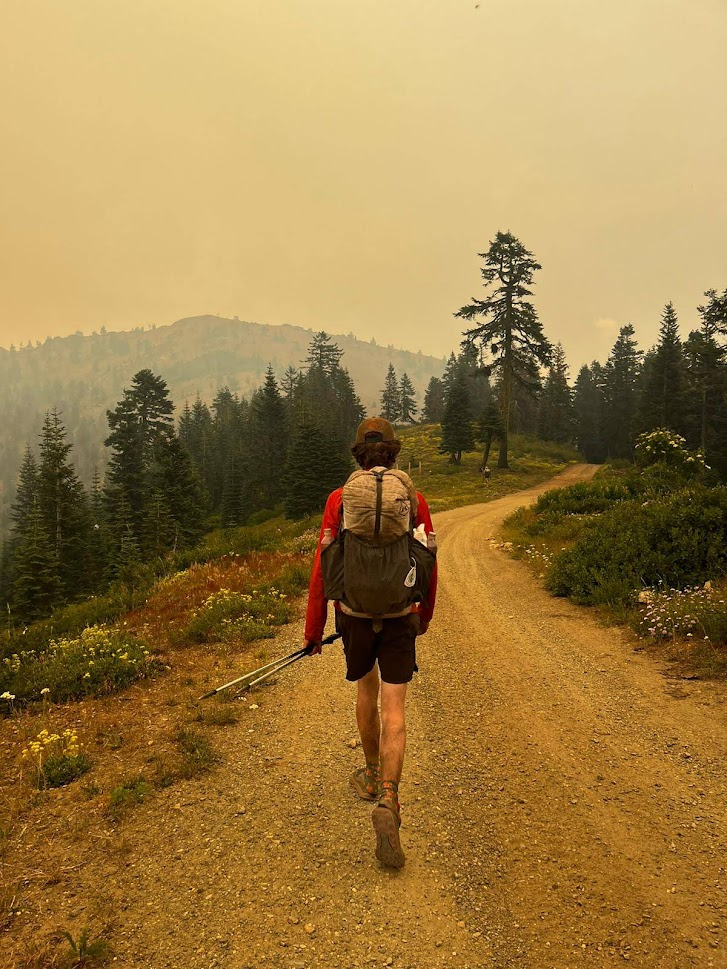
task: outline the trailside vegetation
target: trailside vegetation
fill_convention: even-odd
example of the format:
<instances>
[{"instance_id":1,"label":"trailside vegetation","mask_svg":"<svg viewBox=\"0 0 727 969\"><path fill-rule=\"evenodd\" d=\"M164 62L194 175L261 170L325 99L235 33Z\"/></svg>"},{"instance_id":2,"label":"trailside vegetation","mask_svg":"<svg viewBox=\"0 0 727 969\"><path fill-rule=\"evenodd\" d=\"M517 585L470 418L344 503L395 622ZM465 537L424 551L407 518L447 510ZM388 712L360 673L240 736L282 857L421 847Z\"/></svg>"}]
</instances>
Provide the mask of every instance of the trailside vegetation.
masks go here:
<instances>
[{"instance_id":1,"label":"trailside vegetation","mask_svg":"<svg viewBox=\"0 0 727 969\"><path fill-rule=\"evenodd\" d=\"M606 607L612 615L629 620L637 631L657 641L679 637L700 644L700 660L713 670L727 671L727 486L719 483L700 452L690 451L684 438L664 428L639 435L635 446L637 465L605 470L592 481L546 493L531 508L521 509L505 523L505 534L541 574L549 591L583 605Z\"/></svg>"}]
</instances>

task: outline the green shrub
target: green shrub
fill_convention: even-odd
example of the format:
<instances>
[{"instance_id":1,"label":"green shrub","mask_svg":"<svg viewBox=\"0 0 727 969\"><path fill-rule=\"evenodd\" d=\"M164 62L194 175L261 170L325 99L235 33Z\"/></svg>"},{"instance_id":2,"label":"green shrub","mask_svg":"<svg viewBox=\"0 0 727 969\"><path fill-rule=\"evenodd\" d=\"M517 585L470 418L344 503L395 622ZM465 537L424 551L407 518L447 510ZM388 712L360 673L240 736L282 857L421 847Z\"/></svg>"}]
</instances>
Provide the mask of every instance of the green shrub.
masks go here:
<instances>
[{"instance_id":1,"label":"green shrub","mask_svg":"<svg viewBox=\"0 0 727 969\"><path fill-rule=\"evenodd\" d=\"M260 592L276 591L287 596L296 596L308 589L311 570L311 561L307 560L285 566L273 585L260 587ZM318 537L316 532L315 543L311 552L316 549Z\"/></svg>"},{"instance_id":2,"label":"green shrub","mask_svg":"<svg viewBox=\"0 0 727 969\"><path fill-rule=\"evenodd\" d=\"M112 622L128 610L126 599L116 590L105 595L92 597L82 602L72 604L56 609L48 619L38 621L11 634L5 631L0 642L0 659L21 651L39 653L45 651L52 640L60 637L77 635L84 629L88 627Z\"/></svg>"},{"instance_id":3,"label":"green shrub","mask_svg":"<svg viewBox=\"0 0 727 969\"><path fill-rule=\"evenodd\" d=\"M146 646L123 632L102 625L85 628L77 638L52 640L43 652L21 651L3 659L0 665L0 690L7 691L21 701L39 700L45 692L55 702L114 692L127 686L136 680L151 675L160 667L150 659Z\"/></svg>"},{"instance_id":4,"label":"green shrub","mask_svg":"<svg viewBox=\"0 0 727 969\"><path fill-rule=\"evenodd\" d=\"M545 517L546 522L568 515L589 515L602 513L613 507L614 503L631 500L643 494L646 488L636 475L620 481L605 481L597 479L589 482L580 482L565 488L553 489L540 496L534 506L536 515Z\"/></svg>"},{"instance_id":5,"label":"green shrub","mask_svg":"<svg viewBox=\"0 0 727 969\"><path fill-rule=\"evenodd\" d=\"M81 753L73 757L58 755L49 757L44 765L43 772L46 787L55 788L67 785L90 770L92 763L86 755Z\"/></svg>"},{"instance_id":6,"label":"green shrub","mask_svg":"<svg viewBox=\"0 0 727 969\"><path fill-rule=\"evenodd\" d=\"M676 469L691 478L698 476L708 469L701 452L691 452L686 448L686 439L667 428L657 428L648 432L643 433L638 436L635 443L635 451L637 463L643 467L657 464Z\"/></svg>"},{"instance_id":7,"label":"green shrub","mask_svg":"<svg viewBox=\"0 0 727 969\"><path fill-rule=\"evenodd\" d=\"M31 768L35 785L41 789L65 786L84 774L92 767L90 759L82 752L75 730L67 729L61 734L52 733L43 728L22 752L22 758Z\"/></svg>"},{"instance_id":8,"label":"green shrub","mask_svg":"<svg viewBox=\"0 0 727 969\"><path fill-rule=\"evenodd\" d=\"M206 737L198 731L188 727L179 727L175 735L175 740L179 747L182 757L182 761L179 774L186 779L190 779L208 771L218 762L219 758Z\"/></svg>"},{"instance_id":9,"label":"green shrub","mask_svg":"<svg viewBox=\"0 0 727 969\"><path fill-rule=\"evenodd\" d=\"M199 642L240 640L246 643L261 638L272 638L275 634L275 627L287 623L292 612L286 594L272 587L263 590L254 590L249 594L222 589L211 595L195 613L183 633L183 638L188 641Z\"/></svg>"},{"instance_id":10,"label":"green shrub","mask_svg":"<svg viewBox=\"0 0 727 969\"><path fill-rule=\"evenodd\" d=\"M110 791L107 813L118 820L131 808L143 802L146 797L152 792L152 787L142 775L126 780Z\"/></svg>"},{"instance_id":11,"label":"green shrub","mask_svg":"<svg viewBox=\"0 0 727 969\"><path fill-rule=\"evenodd\" d=\"M727 487L709 488L698 486L644 502L625 502L605 513L590 526L572 548L559 553L547 574L546 585L556 595L568 596L583 604L623 605L631 601L634 590L662 586L678 588L696 584L723 574L727 565Z\"/></svg>"}]
</instances>

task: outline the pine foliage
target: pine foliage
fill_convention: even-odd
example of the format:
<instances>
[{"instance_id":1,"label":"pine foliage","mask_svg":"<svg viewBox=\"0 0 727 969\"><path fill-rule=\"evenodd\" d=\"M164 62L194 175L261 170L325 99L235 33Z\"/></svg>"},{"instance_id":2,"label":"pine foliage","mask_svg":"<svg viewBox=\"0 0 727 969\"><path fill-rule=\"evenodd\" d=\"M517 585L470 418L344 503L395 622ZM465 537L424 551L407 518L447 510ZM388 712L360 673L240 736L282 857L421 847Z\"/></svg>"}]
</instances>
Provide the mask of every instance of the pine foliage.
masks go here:
<instances>
[{"instance_id":1,"label":"pine foliage","mask_svg":"<svg viewBox=\"0 0 727 969\"><path fill-rule=\"evenodd\" d=\"M401 414L401 394L399 382L393 364L389 363L385 380L385 384L381 394L381 403L380 412L382 417L393 423L397 421Z\"/></svg>"},{"instance_id":2,"label":"pine foliage","mask_svg":"<svg viewBox=\"0 0 727 969\"><path fill-rule=\"evenodd\" d=\"M440 423L442 419L444 411L444 383L440 378L432 377L430 381L425 394L421 420L425 423Z\"/></svg>"},{"instance_id":3,"label":"pine foliage","mask_svg":"<svg viewBox=\"0 0 727 969\"><path fill-rule=\"evenodd\" d=\"M573 438L573 410L572 393L568 381L568 369L562 344L558 343L553 351L552 360L540 399L538 422L538 436L545 440L549 440L559 443L570 443Z\"/></svg>"},{"instance_id":4,"label":"pine foliage","mask_svg":"<svg viewBox=\"0 0 727 969\"><path fill-rule=\"evenodd\" d=\"M486 265L480 271L486 287L495 287L483 300L475 298L456 312L455 316L468 321L483 320L463 332L464 343L478 347L486 360L487 371L499 377L499 400L505 428L497 466L507 468L507 437L512 417L511 409L516 385L534 395L540 387L539 368L550 363L551 347L544 334L534 306L530 299L534 275L542 266L512 233L498 232L486 253L479 253Z\"/></svg>"},{"instance_id":5,"label":"pine foliage","mask_svg":"<svg viewBox=\"0 0 727 969\"><path fill-rule=\"evenodd\" d=\"M453 464L461 463L462 453L474 450L473 418L470 395L465 368L455 369L446 392L444 413L441 425L442 429L442 439L439 449L441 453L448 453Z\"/></svg>"},{"instance_id":6,"label":"pine foliage","mask_svg":"<svg viewBox=\"0 0 727 969\"><path fill-rule=\"evenodd\" d=\"M663 312L658 343L644 359L641 394L639 404L639 423L641 428L647 430L658 427L670 429L682 435L686 430L687 376L685 358L679 334L678 320L672 303L668 303Z\"/></svg>"},{"instance_id":7,"label":"pine foliage","mask_svg":"<svg viewBox=\"0 0 727 969\"><path fill-rule=\"evenodd\" d=\"M415 390L411 380L405 371L400 379L399 388L399 412L401 423L415 423L418 410Z\"/></svg>"}]
</instances>

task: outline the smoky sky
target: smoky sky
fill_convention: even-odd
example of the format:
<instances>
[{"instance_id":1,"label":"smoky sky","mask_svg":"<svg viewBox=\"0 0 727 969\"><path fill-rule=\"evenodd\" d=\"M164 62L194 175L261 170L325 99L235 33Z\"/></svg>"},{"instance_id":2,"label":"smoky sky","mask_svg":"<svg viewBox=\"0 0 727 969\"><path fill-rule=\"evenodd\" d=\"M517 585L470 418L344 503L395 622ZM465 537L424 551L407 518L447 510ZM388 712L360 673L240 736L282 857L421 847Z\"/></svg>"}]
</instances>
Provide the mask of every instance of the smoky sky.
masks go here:
<instances>
[{"instance_id":1,"label":"smoky sky","mask_svg":"<svg viewBox=\"0 0 727 969\"><path fill-rule=\"evenodd\" d=\"M481 291L478 256L499 229L514 232L542 263L533 297L548 337L564 344L571 367L607 353L622 323L633 322L642 348L654 342L664 303L674 301L684 333L697 323L696 307L705 288L727 288L727 3L720 0L411 0L4 0L0 36L1 143L0 155L0 345L74 332L168 323L179 317L211 313L268 323L294 323L444 356L458 344L461 327L451 313Z\"/></svg>"}]
</instances>

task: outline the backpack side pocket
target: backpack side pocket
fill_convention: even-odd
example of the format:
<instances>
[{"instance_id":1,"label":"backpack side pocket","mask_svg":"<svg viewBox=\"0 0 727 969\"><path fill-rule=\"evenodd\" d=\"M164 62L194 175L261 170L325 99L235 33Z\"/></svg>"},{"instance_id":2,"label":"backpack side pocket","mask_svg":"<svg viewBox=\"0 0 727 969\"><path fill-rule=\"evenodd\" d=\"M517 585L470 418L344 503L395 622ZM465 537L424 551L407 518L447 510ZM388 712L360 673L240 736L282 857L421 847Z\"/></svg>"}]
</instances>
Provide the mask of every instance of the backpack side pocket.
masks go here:
<instances>
[{"instance_id":1,"label":"backpack side pocket","mask_svg":"<svg viewBox=\"0 0 727 969\"><path fill-rule=\"evenodd\" d=\"M416 580L412 592L412 602L421 602L426 600L432 576L436 562L436 553L425 546L410 534L409 539L409 554L416 566Z\"/></svg>"},{"instance_id":2,"label":"backpack side pocket","mask_svg":"<svg viewBox=\"0 0 727 969\"><path fill-rule=\"evenodd\" d=\"M320 560L325 596L327 600L341 600L344 596L344 530L340 529L337 538L321 551Z\"/></svg>"}]
</instances>

